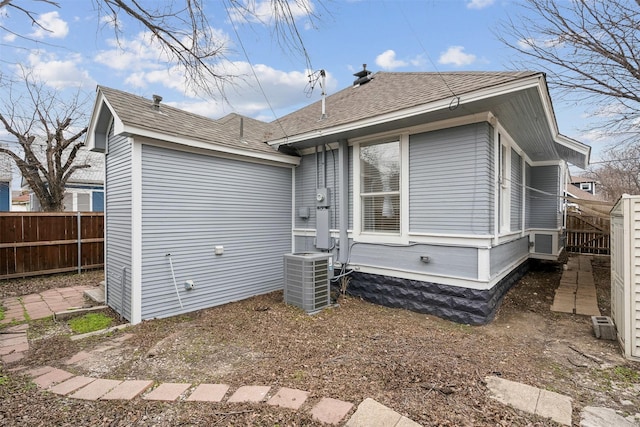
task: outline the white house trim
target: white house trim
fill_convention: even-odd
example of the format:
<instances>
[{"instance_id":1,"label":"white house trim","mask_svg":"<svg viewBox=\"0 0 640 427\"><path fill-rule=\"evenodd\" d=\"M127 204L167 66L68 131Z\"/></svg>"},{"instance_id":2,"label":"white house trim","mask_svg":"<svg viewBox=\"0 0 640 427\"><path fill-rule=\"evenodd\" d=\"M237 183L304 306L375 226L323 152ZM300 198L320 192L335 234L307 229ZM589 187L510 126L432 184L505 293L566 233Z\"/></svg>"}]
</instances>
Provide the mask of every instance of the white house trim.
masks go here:
<instances>
[{"instance_id":1,"label":"white house trim","mask_svg":"<svg viewBox=\"0 0 640 427\"><path fill-rule=\"evenodd\" d=\"M141 136L135 139L146 145L153 146L186 152L214 157L230 159L235 160L252 163L256 163L274 166L289 167L293 167L299 164L300 159L296 157L297 163L282 162L264 158L254 157L247 158L244 154L240 154L213 150L203 147L198 147L191 145L178 145L175 143L163 141L157 139L153 139L148 137Z\"/></svg>"},{"instance_id":2,"label":"white house trim","mask_svg":"<svg viewBox=\"0 0 640 427\"><path fill-rule=\"evenodd\" d=\"M132 234L131 240L131 323L136 324L142 321L141 313L142 309L142 144L129 137L129 142L132 148L131 177L132 222L131 227Z\"/></svg>"}]
</instances>

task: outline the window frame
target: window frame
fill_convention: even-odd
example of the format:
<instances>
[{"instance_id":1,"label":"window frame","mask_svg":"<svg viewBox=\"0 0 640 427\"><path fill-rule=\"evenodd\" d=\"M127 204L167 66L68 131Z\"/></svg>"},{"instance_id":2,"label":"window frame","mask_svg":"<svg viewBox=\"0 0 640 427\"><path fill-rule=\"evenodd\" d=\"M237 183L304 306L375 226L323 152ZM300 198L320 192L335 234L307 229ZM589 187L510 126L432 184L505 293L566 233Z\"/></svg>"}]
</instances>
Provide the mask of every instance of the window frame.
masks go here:
<instances>
[{"instance_id":1,"label":"window frame","mask_svg":"<svg viewBox=\"0 0 640 427\"><path fill-rule=\"evenodd\" d=\"M386 136L380 136L352 141L353 155L352 159L353 181L353 235L354 241L361 242L403 244L408 244L409 190L409 133L393 133ZM367 231L363 229L363 196L383 193L361 193L361 168L360 147L386 143L399 141L400 159L400 177L399 190L392 193L399 193L400 198L399 209L399 231L388 232L384 231Z\"/></svg>"}]
</instances>

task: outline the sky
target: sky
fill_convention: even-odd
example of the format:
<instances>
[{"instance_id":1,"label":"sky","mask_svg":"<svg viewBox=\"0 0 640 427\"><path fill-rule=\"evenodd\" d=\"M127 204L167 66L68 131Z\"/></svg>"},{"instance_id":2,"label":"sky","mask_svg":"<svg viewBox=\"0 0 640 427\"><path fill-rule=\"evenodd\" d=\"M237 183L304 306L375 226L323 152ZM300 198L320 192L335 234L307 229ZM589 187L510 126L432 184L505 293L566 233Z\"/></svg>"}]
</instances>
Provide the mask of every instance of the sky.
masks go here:
<instances>
[{"instance_id":1,"label":"sky","mask_svg":"<svg viewBox=\"0 0 640 427\"><path fill-rule=\"evenodd\" d=\"M226 10L229 0L204 1L211 29L224 44L224 58L216 67L238 77L225 90L226 99L208 97L188 87L174 65L165 62L165 57L141 26L127 19L121 21L120 34L117 38L111 21L95 7L101 0L61 0L58 7L42 2L14 0L29 10L47 32L13 10L0 11L0 73L6 79L24 68L62 96L71 96L81 90L92 103L97 85L107 86L150 98L154 94L162 95L164 103L215 119L234 112L269 122L294 110L320 99L321 91L317 84L310 91L309 72L326 71L326 90L328 95L351 85L364 63L370 71L421 72L517 70L518 55L499 41L496 34L502 22L524 12L518 0L308 0L317 18L311 21L300 13L297 23L308 57L279 44L266 15L262 22L245 22ZM585 106L565 101L552 90L551 95L560 133L592 146L592 162L607 143L592 132L585 132L590 114ZM250 0L258 10L268 12L270 0ZM0 100L7 100L7 86L0 84ZM10 136L0 129L0 143ZM158 4L160 1L143 0L142 4Z\"/></svg>"}]
</instances>

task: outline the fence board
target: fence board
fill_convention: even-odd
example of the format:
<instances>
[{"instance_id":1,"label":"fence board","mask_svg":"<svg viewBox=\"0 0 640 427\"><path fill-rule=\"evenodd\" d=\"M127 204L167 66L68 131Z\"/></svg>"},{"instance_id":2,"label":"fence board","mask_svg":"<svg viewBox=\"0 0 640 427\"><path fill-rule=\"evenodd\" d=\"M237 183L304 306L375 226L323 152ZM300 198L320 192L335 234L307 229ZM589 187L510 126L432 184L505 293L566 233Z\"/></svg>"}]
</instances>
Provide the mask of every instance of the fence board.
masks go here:
<instances>
[{"instance_id":1,"label":"fence board","mask_svg":"<svg viewBox=\"0 0 640 427\"><path fill-rule=\"evenodd\" d=\"M566 248L567 252L610 255L610 218L603 216L595 216L585 215L578 213L572 212L567 214L566 232L567 232Z\"/></svg>"},{"instance_id":2,"label":"fence board","mask_svg":"<svg viewBox=\"0 0 640 427\"><path fill-rule=\"evenodd\" d=\"M104 214L97 212L70 212L52 213L30 212L9 212L0 214L0 279L30 276L104 267ZM80 243L81 253L78 257L78 243ZM78 215L80 215L80 223L78 228Z\"/></svg>"}]
</instances>

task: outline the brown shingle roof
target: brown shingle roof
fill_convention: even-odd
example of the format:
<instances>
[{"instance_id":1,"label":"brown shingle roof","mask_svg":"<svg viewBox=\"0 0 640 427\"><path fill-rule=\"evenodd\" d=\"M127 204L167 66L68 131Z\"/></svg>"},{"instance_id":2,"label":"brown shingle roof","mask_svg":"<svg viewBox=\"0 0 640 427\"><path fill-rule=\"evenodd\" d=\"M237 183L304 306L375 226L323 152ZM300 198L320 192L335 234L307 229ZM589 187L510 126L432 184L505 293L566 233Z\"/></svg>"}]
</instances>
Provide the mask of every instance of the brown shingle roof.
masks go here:
<instances>
[{"instance_id":1,"label":"brown shingle roof","mask_svg":"<svg viewBox=\"0 0 640 427\"><path fill-rule=\"evenodd\" d=\"M580 199L590 201L605 201L604 198L594 195L575 186L571 184L566 184L566 192L571 195L577 199Z\"/></svg>"},{"instance_id":2,"label":"brown shingle roof","mask_svg":"<svg viewBox=\"0 0 640 427\"><path fill-rule=\"evenodd\" d=\"M216 120L195 114L161 103L159 110L154 109L152 100L111 88L99 86L98 90L102 93L121 121L127 126L168 135L190 139L227 147L275 156L290 157L280 153L263 142L269 138L269 124L245 117L243 118L244 136L240 141L240 115L232 114Z\"/></svg>"},{"instance_id":3,"label":"brown shingle roof","mask_svg":"<svg viewBox=\"0 0 640 427\"><path fill-rule=\"evenodd\" d=\"M521 71L519 72L452 72L440 73L418 72L379 72L374 74L371 81L356 87L348 87L326 98L326 110L327 118L321 120L321 101L298 110L272 123L274 136L283 137L282 128L288 137L311 131L333 127L442 100L453 99L454 93L458 96L540 74L539 72Z\"/></svg>"}]
</instances>

